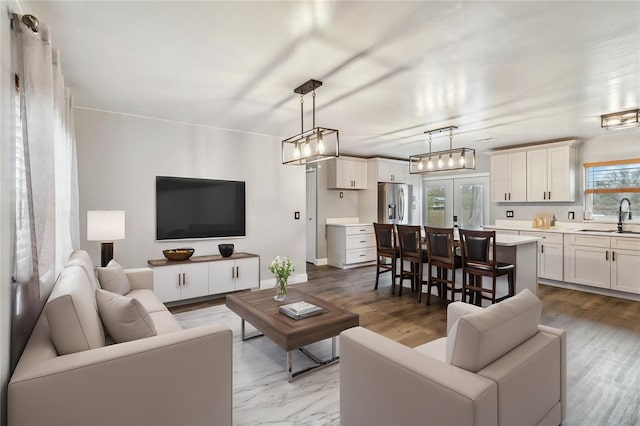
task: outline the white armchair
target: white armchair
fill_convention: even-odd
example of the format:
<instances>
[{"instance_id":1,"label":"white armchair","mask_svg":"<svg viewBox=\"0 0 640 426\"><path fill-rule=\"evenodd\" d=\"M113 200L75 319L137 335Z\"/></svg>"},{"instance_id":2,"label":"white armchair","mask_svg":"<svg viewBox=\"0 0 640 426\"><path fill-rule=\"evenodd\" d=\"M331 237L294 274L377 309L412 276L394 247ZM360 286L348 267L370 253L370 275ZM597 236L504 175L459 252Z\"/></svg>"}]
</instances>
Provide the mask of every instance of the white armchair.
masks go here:
<instances>
[{"instance_id":1,"label":"white armchair","mask_svg":"<svg viewBox=\"0 0 640 426\"><path fill-rule=\"evenodd\" d=\"M447 313L448 337L436 340L412 349L361 327L349 329L341 333L340 392L341 425L358 425L559 425L566 416L566 335L564 331L538 324L542 305L535 295L526 290L515 296L485 309L460 302L450 303Z\"/></svg>"}]
</instances>

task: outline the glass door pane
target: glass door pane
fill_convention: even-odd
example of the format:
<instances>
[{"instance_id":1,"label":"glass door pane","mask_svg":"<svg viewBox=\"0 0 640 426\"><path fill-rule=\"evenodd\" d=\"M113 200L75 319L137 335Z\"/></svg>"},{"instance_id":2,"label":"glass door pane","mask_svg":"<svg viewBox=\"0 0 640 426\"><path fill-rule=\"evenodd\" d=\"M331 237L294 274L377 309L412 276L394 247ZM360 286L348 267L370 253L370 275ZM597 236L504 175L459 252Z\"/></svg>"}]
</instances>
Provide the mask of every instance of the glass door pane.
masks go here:
<instances>
[{"instance_id":1,"label":"glass door pane","mask_svg":"<svg viewBox=\"0 0 640 426\"><path fill-rule=\"evenodd\" d=\"M424 201L423 218L423 224L435 227L453 227L453 181L450 179L445 180L423 181L423 197Z\"/></svg>"},{"instance_id":2,"label":"glass door pane","mask_svg":"<svg viewBox=\"0 0 640 426\"><path fill-rule=\"evenodd\" d=\"M455 188L454 213L457 217L458 221L458 226L465 229L481 229L485 223L485 219L488 219L488 212L489 206L488 201L488 186L489 182L487 178L480 178L456 179L454 181Z\"/></svg>"}]
</instances>

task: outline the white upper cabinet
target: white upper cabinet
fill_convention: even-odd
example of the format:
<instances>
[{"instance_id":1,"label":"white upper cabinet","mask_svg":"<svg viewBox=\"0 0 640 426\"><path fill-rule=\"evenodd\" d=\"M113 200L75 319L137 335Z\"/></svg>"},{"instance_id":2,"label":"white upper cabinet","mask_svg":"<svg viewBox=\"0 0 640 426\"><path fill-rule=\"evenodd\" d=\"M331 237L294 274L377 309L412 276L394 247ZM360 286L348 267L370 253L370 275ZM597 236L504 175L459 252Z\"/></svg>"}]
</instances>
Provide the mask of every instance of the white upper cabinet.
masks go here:
<instances>
[{"instance_id":1,"label":"white upper cabinet","mask_svg":"<svg viewBox=\"0 0 640 426\"><path fill-rule=\"evenodd\" d=\"M333 160L329 160L327 164L327 185L328 189L367 189L367 161L364 159L348 157L339 157Z\"/></svg>"},{"instance_id":2,"label":"white upper cabinet","mask_svg":"<svg viewBox=\"0 0 640 426\"><path fill-rule=\"evenodd\" d=\"M575 188L576 149L574 140L567 140L548 144L517 148L499 151L491 154L491 174L492 194L491 201L496 202L575 202L576 193Z\"/></svg>"},{"instance_id":3,"label":"white upper cabinet","mask_svg":"<svg viewBox=\"0 0 640 426\"><path fill-rule=\"evenodd\" d=\"M387 159L377 159L377 182L407 183L408 179L408 169L409 167L407 162Z\"/></svg>"},{"instance_id":4,"label":"white upper cabinet","mask_svg":"<svg viewBox=\"0 0 640 426\"><path fill-rule=\"evenodd\" d=\"M526 152L514 152L512 153L493 154L491 158L491 180L492 196L491 198L493 202L522 202L527 201L526 169L527 163L527 156Z\"/></svg>"},{"instance_id":5,"label":"white upper cabinet","mask_svg":"<svg viewBox=\"0 0 640 426\"><path fill-rule=\"evenodd\" d=\"M527 151L527 201L536 202L575 202L575 148L571 146L560 146L551 148L533 150Z\"/></svg>"}]
</instances>

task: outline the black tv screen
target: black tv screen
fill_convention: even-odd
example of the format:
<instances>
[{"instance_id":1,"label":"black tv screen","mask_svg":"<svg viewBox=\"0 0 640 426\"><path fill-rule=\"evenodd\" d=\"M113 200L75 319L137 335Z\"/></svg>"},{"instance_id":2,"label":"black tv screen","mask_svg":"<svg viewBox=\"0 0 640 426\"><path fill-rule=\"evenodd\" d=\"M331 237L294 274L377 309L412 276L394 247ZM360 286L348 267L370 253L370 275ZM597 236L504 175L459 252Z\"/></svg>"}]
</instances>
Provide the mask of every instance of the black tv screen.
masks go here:
<instances>
[{"instance_id":1,"label":"black tv screen","mask_svg":"<svg viewBox=\"0 0 640 426\"><path fill-rule=\"evenodd\" d=\"M156 239L160 240L229 237L245 236L245 182L235 181L156 176Z\"/></svg>"}]
</instances>

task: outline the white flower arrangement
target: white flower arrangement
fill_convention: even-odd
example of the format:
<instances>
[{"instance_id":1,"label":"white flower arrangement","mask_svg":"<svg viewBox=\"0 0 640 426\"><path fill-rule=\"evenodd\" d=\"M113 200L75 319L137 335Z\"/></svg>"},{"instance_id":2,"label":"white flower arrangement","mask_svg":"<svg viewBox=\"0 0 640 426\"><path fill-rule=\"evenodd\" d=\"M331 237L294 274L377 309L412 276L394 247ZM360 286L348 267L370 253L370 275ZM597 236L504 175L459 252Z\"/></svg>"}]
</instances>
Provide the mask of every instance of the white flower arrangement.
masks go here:
<instances>
[{"instance_id":1,"label":"white flower arrangement","mask_svg":"<svg viewBox=\"0 0 640 426\"><path fill-rule=\"evenodd\" d=\"M274 274L277 278L286 282L295 270L294 266L289 258L285 256L277 256L271 263L268 268L270 272Z\"/></svg>"}]
</instances>

